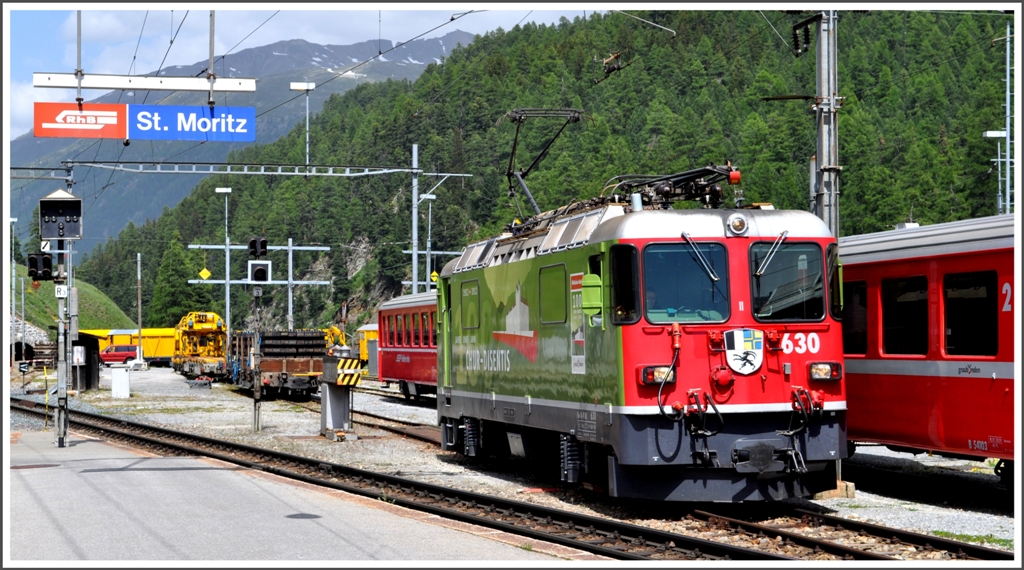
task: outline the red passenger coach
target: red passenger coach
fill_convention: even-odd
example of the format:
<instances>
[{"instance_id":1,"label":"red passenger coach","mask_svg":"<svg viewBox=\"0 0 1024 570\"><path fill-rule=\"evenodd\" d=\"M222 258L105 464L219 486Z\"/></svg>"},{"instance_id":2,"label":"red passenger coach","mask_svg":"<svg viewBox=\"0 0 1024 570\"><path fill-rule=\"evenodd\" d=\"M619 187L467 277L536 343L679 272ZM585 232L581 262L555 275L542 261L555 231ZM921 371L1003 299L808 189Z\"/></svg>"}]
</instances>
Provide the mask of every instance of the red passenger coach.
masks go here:
<instances>
[{"instance_id":1,"label":"red passenger coach","mask_svg":"<svg viewBox=\"0 0 1024 570\"><path fill-rule=\"evenodd\" d=\"M437 376L437 312L436 291L396 297L382 304L378 312L378 359L379 381L398 384L402 393L409 400L424 394L436 394Z\"/></svg>"},{"instance_id":2,"label":"red passenger coach","mask_svg":"<svg viewBox=\"0 0 1024 570\"><path fill-rule=\"evenodd\" d=\"M1012 483L1014 451L1015 374L1014 369L1014 216L1004 215L841 238L840 243L844 286L843 331L847 372L848 436L849 441L879 443L899 451L930 452L952 457L997 458L996 473Z\"/></svg>"}]
</instances>

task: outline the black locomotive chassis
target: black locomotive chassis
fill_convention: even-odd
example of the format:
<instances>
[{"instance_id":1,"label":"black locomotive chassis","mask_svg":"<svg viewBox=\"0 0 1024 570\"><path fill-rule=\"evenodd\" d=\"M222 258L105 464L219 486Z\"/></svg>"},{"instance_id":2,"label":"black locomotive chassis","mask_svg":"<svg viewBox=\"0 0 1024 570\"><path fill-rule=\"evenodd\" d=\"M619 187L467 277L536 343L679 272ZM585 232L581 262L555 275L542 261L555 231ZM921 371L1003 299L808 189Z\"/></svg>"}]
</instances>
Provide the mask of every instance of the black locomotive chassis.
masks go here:
<instances>
[{"instance_id":1,"label":"black locomotive chassis","mask_svg":"<svg viewBox=\"0 0 1024 570\"><path fill-rule=\"evenodd\" d=\"M837 488L836 461L846 457L846 411L825 411L810 419L807 426L791 436L779 434L800 425L800 419L790 412L725 413L723 427L716 435L700 436L689 422L674 422L660 416L628 415L593 406L575 406L566 403L455 392L437 399L444 433L443 448L464 453L461 429L465 417L483 420L479 445L484 451L498 449L504 452L506 432L522 436L526 454L542 444L538 439L570 435L586 445L589 464L582 468L599 474L598 486L607 488L611 496L674 501L714 501L771 500L807 496ZM709 408L705 426L710 432L720 426Z\"/></svg>"}]
</instances>

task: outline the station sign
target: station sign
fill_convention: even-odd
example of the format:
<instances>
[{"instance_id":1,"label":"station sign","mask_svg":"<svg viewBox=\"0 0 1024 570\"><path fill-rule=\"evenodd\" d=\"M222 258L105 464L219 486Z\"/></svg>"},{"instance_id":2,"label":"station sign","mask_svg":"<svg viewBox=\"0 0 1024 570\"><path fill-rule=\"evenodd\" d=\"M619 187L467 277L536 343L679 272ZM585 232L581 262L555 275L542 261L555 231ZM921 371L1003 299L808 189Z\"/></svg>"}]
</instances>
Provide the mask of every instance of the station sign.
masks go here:
<instances>
[{"instance_id":1,"label":"station sign","mask_svg":"<svg viewBox=\"0 0 1024 570\"><path fill-rule=\"evenodd\" d=\"M78 103L61 103L35 102L34 107L34 137L101 138L127 138L127 105L115 104L83 104L80 109Z\"/></svg>"},{"instance_id":2,"label":"station sign","mask_svg":"<svg viewBox=\"0 0 1024 570\"><path fill-rule=\"evenodd\" d=\"M139 140L183 140L225 142L256 142L256 111L254 107L173 106L157 105L83 104L80 109L78 103L34 103L34 135L38 137L105 138Z\"/></svg>"},{"instance_id":3,"label":"station sign","mask_svg":"<svg viewBox=\"0 0 1024 570\"><path fill-rule=\"evenodd\" d=\"M142 140L182 140L232 142L255 142L256 138L255 133L256 115L254 107L169 106L163 105L128 105L128 138Z\"/></svg>"}]
</instances>

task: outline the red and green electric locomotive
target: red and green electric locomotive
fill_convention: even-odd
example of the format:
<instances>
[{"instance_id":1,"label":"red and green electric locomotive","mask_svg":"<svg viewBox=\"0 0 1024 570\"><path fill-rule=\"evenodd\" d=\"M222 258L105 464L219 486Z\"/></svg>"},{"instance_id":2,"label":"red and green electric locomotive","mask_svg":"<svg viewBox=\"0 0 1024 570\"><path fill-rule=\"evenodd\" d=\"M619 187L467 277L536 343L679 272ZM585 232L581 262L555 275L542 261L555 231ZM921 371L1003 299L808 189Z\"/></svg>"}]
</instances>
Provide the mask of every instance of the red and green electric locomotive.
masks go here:
<instances>
[{"instance_id":1,"label":"red and green electric locomotive","mask_svg":"<svg viewBox=\"0 0 1024 570\"><path fill-rule=\"evenodd\" d=\"M770 206L724 209L721 182L739 183L739 172L731 166L711 166L672 175L619 177L610 181L601 197L575 203L508 226L502 235L470 245L443 269L439 281L438 414L444 436L443 448L472 456L485 454L517 456L552 462L564 482L585 484L614 496L673 501L744 501L806 496L837 487L837 462L846 456L846 416L837 245L824 222L807 212L774 210ZM677 200L696 200L701 208L673 209Z\"/></svg>"}]
</instances>

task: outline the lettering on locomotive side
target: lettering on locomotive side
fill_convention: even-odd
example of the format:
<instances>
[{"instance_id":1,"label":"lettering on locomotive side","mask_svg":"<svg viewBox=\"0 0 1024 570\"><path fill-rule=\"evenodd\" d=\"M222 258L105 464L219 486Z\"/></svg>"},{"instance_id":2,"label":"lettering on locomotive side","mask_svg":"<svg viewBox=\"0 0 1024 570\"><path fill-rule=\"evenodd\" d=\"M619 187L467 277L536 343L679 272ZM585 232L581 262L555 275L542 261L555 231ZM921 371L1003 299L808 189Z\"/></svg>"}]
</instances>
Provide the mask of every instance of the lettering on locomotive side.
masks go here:
<instances>
[{"instance_id":1,"label":"lettering on locomotive side","mask_svg":"<svg viewBox=\"0 0 1024 570\"><path fill-rule=\"evenodd\" d=\"M399 363L410 363L411 359L408 355L404 354L397 354L396 357L396 362Z\"/></svg>"},{"instance_id":2,"label":"lettering on locomotive side","mask_svg":"<svg viewBox=\"0 0 1024 570\"><path fill-rule=\"evenodd\" d=\"M466 352L465 357L465 366L466 370L470 370L496 372L508 372L511 370L510 359L510 351L498 349L486 349L484 350L471 350Z\"/></svg>"},{"instance_id":3,"label":"lettering on locomotive side","mask_svg":"<svg viewBox=\"0 0 1024 570\"><path fill-rule=\"evenodd\" d=\"M979 367L971 365L966 365L968 366L958 367L958 375L962 375L967 374L965 375L977 374L981 371Z\"/></svg>"},{"instance_id":4,"label":"lettering on locomotive side","mask_svg":"<svg viewBox=\"0 0 1024 570\"><path fill-rule=\"evenodd\" d=\"M578 410L576 413L576 435L581 438L588 439L596 439L597 433L597 411L592 411Z\"/></svg>"}]
</instances>

